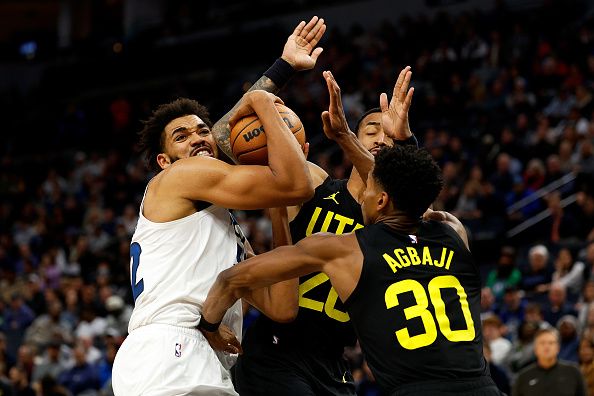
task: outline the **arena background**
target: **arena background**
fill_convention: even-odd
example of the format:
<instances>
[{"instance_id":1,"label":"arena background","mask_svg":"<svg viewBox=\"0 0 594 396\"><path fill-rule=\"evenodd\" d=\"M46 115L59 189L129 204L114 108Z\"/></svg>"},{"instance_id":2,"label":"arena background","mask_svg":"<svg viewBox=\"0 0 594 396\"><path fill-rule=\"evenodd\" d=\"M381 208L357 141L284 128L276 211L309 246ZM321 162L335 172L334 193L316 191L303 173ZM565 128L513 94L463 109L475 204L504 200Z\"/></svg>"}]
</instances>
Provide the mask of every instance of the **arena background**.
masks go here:
<instances>
[{"instance_id":1,"label":"arena background","mask_svg":"<svg viewBox=\"0 0 594 396\"><path fill-rule=\"evenodd\" d=\"M0 5L0 101L2 118L0 154L0 395L90 395L109 395L112 358L125 336L132 302L129 280L129 243L143 190L150 176L137 152L137 130L156 105L180 96L195 98L210 109L213 121L223 115L280 54L289 32L301 20L317 15L326 19L328 30L320 45L325 49L314 70L294 77L279 96L302 118L311 147L310 158L338 178L347 177L350 165L335 144L324 139L319 115L329 104L321 70L332 70L343 90L343 101L351 126L366 109L377 106L380 92L390 92L400 68L411 65L415 92L410 118L413 131L444 169L446 185L435 207L454 212L470 230L472 248L485 282L482 303L492 365L499 386L506 392L520 369L534 361L530 344L536 328L551 325L562 329L561 358L581 364L590 392L594 395L594 309L594 242L594 1L512 0L327 1L322 4L313 1L69 0L1 0ZM257 253L270 247L270 226L263 212L237 213ZM347 351L362 396L379 394L358 349Z\"/></svg>"}]
</instances>

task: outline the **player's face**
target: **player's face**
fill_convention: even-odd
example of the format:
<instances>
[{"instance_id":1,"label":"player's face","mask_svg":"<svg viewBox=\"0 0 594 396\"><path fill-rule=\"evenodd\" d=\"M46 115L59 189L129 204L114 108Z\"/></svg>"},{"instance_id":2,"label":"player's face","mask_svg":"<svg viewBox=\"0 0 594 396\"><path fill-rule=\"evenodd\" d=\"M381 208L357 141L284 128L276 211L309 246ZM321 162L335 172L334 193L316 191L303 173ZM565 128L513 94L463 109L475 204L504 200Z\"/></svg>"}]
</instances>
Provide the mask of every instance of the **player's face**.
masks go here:
<instances>
[{"instance_id":1,"label":"player's face","mask_svg":"<svg viewBox=\"0 0 594 396\"><path fill-rule=\"evenodd\" d=\"M363 146L375 156L376 156L383 147L393 145L392 139L385 135L381 123L381 113L379 112L368 114L361 122L358 131L358 137Z\"/></svg>"},{"instance_id":2,"label":"player's face","mask_svg":"<svg viewBox=\"0 0 594 396\"><path fill-rule=\"evenodd\" d=\"M171 121L164 129L165 154L169 156L171 164L179 159L195 156L206 156L216 158L218 157L218 149L210 130L204 121L195 115L185 115Z\"/></svg>"},{"instance_id":3,"label":"player's face","mask_svg":"<svg viewBox=\"0 0 594 396\"><path fill-rule=\"evenodd\" d=\"M559 352L559 343L557 339L554 334L548 333L543 333L535 339L534 344L534 353L538 359L546 360L555 359Z\"/></svg>"},{"instance_id":4,"label":"player's face","mask_svg":"<svg viewBox=\"0 0 594 396\"><path fill-rule=\"evenodd\" d=\"M366 225L371 224L375 222L378 216L378 203L381 197L383 191L375 180L372 174L372 171L370 171L368 176L366 188L363 194L363 198L361 206L363 216L364 224Z\"/></svg>"}]
</instances>

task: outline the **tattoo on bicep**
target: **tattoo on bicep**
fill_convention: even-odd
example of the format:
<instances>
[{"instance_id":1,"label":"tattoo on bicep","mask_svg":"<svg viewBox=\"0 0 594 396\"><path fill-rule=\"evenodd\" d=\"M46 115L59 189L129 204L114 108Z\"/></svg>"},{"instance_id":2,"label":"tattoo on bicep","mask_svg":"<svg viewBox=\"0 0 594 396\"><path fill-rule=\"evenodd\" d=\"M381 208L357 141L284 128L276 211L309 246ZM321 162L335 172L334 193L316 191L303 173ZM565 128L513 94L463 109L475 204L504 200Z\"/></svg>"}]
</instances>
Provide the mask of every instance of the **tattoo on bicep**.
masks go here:
<instances>
[{"instance_id":1,"label":"tattoo on bicep","mask_svg":"<svg viewBox=\"0 0 594 396\"><path fill-rule=\"evenodd\" d=\"M231 150L230 137L230 128L228 122L230 117L238 106L241 100L236 103L232 109L213 125L211 132L221 150L230 158L235 160ZM263 76L253 84L249 91L260 89L272 93L276 93L280 90L271 79L265 76Z\"/></svg>"}]
</instances>

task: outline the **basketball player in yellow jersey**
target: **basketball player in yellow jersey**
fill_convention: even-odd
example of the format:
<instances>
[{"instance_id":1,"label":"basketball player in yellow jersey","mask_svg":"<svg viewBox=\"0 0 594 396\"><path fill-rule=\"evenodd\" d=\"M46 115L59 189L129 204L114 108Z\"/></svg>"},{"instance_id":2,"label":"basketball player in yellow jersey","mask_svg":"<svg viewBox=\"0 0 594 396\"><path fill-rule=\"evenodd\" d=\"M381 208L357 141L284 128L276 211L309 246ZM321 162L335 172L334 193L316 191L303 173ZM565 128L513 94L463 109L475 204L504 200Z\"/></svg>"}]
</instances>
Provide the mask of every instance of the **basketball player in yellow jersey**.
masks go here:
<instances>
[{"instance_id":1,"label":"basketball player in yellow jersey","mask_svg":"<svg viewBox=\"0 0 594 396\"><path fill-rule=\"evenodd\" d=\"M145 123L140 139L150 165L157 173L146 187L130 249L130 266L131 284L135 305L129 325L129 335L118 352L113 366L113 386L116 396L153 395L235 395L228 370L235 360L228 354L215 354L204 337L196 328L201 326L201 309L207 292L219 273L244 259L245 238L228 208L251 209L299 204L313 195L311 179L301 147L281 118L274 104L279 98L261 90L253 90L244 95L229 121L231 125L243 115L255 112L266 128L270 163L266 166L230 165L218 159L218 151L213 135L220 138L220 131L212 131L207 110L194 100L182 99L160 106ZM322 19L314 18L308 23L300 23L287 42L283 56L288 67L299 69L312 67L321 50L315 48L326 27ZM263 289L245 297L250 303L278 320L286 320L286 312L270 302L272 298L291 298L294 294L276 286L267 290ZM240 335L242 319L241 304L236 304L225 316L225 324ZM237 352L239 344L221 344L225 352ZM276 79L274 66L267 73ZM272 84L271 78L265 76L261 80ZM208 341L216 343L223 341L214 337Z\"/></svg>"},{"instance_id":2,"label":"basketball player in yellow jersey","mask_svg":"<svg viewBox=\"0 0 594 396\"><path fill-rule=\"evenodd\" d=\"M347 363L343 357L344 347L355 345L356 337L349 316L325 274L320 272L307 275L291 281L299 292L299 309L296 319L289 323L281 323L261 314L247 331L242 344L244 352L238 359L235 369L235 389L243 396L264 396L355 395L355 385ZM343 113L339 87L330 71L324 73L330 97L329 111L323 113L324 130L328 137L337 141L354 161L359 157L369 158L369 163L382 147L398 144L409 144L414 139L408 124L408 110L411 103L413 90L409 90L411 73L408 67L401 71L394 88L391 123L382 123L382 111L378 108L364 114L356 127L357 137L349 130ZM315 188L314 197L300 205L288 209L292 241L297 242L317 232L330 232L336 234L345 234L364 227L359 199L365 186L355 169L348 180L332 179L322 168L308 162ZM349 138L359 146L343 143ZM275 300L280 305L286 302Z\"/></svg>"},{"instance_id":3,"label":"basketball player in yellow jersey","mask_svg":"<svg viewBox=\"0 0 594 396\"><path fill-rule=\"evenodd\" d=\"M455 217L444 212L433 212L428 209L443 187L442 171L426 151L410 146L394 146L380 151L368 176L362 204L365 227L346 235L317 234L303 239L293 246L282 247L248 260L222 272L209 292L202 311L204 321L217 324L234 301L250 291L280 281L320 271L326 274L349 315L369 366L380 387L389 395L499 395L483 356L480 317L480 273L468 248L467 236L463 226Z\"/></svg>"}]
</instances>

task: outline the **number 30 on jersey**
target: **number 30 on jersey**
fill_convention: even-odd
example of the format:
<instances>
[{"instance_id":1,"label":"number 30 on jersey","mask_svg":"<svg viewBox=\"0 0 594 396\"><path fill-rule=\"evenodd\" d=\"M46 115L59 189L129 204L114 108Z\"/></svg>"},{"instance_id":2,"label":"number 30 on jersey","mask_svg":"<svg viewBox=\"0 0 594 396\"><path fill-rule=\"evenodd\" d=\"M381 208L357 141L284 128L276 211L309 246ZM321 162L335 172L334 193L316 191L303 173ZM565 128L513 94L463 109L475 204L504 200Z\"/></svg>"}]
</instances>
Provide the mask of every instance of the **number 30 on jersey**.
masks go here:
<instances>
[{"instance_id":1,"label":"number 30 on jersey","mask_svg":"<svg viewBox=\"0 0 594 396\"><path fill-rule=\"evenodd\" d=\"M404 309L404 314L407 321L414 318L420 318L422 322L425 332L414 336L410 336L407 326L395 332L398 342L406 349L412 350L430 345L437 339L437 326L447 340L453 342L472 341L475 337L475 329L467 298L467 294L457 278L451 275L434 277L428 284L429 298L423 286L416 280L408 279L397 282L389 286L385 293L386 308L390 309L399 305L398 295L412 291L416 304ZM451 330L450 321L447 315L445 303L441 295L441 289L455 289L457 294L467 329ZM435 319L428 309L429 299L435 310Z\"/></svg>"}]
</instances>

